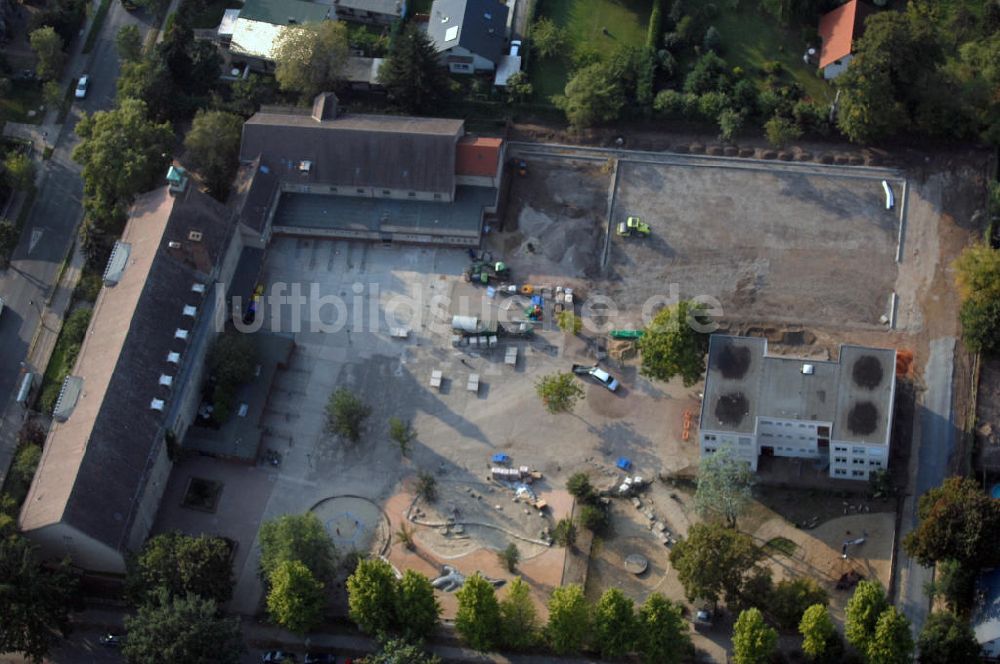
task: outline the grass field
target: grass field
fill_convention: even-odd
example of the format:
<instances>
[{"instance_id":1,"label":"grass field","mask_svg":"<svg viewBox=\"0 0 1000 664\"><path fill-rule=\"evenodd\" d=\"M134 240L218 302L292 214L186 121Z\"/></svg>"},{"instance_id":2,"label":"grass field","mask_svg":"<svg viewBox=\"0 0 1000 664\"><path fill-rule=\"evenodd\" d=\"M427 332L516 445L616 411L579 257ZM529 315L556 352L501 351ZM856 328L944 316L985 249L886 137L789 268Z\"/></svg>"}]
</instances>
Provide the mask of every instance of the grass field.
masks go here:
<instances>
[{"instance_id":1,"label":"grass field","mask_svg":"<svg viewBox=\"0 0 1000 664\"><path fill-rule=\"evenodd\" d=\"M567 39L566 54L556 58L543 59L537 58L532 61L530 73L535 98L540 101L548 101L551 96L563 92L571 67L571 54L581 49L591 50L601 55L611 54L622 45L638 46L644 44L651 5L650 0L551 0L542 4L539 15L548 17L565 30Z\"/></svg>"},{"instance_id":2,"label":"grass field","mask_svg":"<svg viewBox=\"0 0 1000 664\"><path fill-rule=\"evenodd\" d=\"M38 123L42 121L42 113L29 118L27 114L29 110L37 110L42 104L42 96L41 85L34 82L13 81L9 94L0 95L0 124L4 121Z\"/></svg>"},{"instance_id":3,"label":"grass field","mask_svg":"<svg viewBox=\"0 0 1000 664\"><path fill-rule=\"evenodd\" d=\"M735 11L722 10L712 21L722 37L723 45L722 57L733 67L742 67L751 79L763 79L760 69L765 62L772 60L781 62L786 71L784 76L802 85L807 96L817 101L832 101L834 93L832 87L816 74L816 67L803 63L802 58L807 45L796 31L782 28L766 15L742 8Z\"/></svg>"}]
</instances>

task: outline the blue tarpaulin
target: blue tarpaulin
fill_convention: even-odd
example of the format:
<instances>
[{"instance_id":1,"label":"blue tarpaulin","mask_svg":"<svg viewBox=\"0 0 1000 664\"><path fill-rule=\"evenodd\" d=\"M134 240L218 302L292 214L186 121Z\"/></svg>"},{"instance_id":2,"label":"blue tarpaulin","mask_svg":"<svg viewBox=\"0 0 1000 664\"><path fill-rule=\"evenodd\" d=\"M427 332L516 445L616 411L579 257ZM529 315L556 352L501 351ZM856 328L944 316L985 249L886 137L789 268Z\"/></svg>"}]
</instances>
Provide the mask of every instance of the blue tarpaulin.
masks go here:
<instances>
[{"instance_id":1,"label":"blue tarpaulin","mask_svg":"<svg viewBox=\"0 0 1000 664\"><path fill-rule=\"evenodd\" d=\"M493 454L491 458L492 463L499 464L504 464L509 463L511 459L507 454L501 453Z\"/></svg>"},{"instance_id":2,"label":"blue tarpaulin","mask_svg":"<svg viewBox=\"0 0 1000 664\"><path fill-rule=\"evenodd\" d=\"M630 469L632 464L629 458L623 457L619 457L616 462L618 468L626 471Z\"/></svg>"}]
</instances>

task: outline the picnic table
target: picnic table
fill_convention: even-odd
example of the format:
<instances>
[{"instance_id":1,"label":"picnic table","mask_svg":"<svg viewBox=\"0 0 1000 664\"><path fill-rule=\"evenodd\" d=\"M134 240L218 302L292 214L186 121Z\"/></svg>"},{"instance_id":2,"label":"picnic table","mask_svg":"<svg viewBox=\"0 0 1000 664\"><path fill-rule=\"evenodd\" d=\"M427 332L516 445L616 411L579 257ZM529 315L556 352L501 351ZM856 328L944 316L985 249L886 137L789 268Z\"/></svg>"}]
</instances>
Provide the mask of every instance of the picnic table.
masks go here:
<instances>
[{"instance_id":1,"label":"picnic table","mask_svg":"<svg viewBox=\"0 0 1000 664\"><path fill-rule=\"evenodd\" d=\"M517 360L518 350L517 346L509 346L506 350L504 363L508 365L515 366Z\"/></svg>"},{"instance_id":2,"label":"picnic table","mask_svg":"<svg viewBox=\"0 0 1000 664\"><path fill-rule=\"evenodd\" d=\"M440 389L442 383L443 377L443 372L440 370L433 370L431 374L430 382L430 386L435 388Z\"/></svg>"},{"instance_id":3,"label":"picnic table","mask_svg":"<svg viewBox=\"0 0 1000 664\"><path fill-rule=\"evenodd\" d=\"M469 392L478 393L479 388L480 376L478 373L473 373L469 375L467 383L467 389Z\"/></svg>"}]
</instances>

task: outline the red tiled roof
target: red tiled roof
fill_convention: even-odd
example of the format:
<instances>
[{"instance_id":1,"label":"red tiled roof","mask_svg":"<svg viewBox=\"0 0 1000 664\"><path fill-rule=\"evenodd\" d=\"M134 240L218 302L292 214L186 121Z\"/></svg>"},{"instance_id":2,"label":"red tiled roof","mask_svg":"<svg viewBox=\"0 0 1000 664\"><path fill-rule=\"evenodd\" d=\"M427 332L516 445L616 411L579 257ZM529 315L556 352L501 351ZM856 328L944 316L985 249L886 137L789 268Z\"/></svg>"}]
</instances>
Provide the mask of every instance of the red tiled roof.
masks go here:
<instances>
[{"instance_id":1,"label":"red tiled roof","mask_svg":"<svg viewBox=\"0 0 1000 664\"><path fill-rule=\"evenodd\" d=\"M456 174L466 176L481 176L488 177L493 176L497 173L502 143L502 139L496 138L474 137L464 137L458 142L456 157Z\"/></svg>"},{"instance_id":2,"label":"red tiled roof","mask_svg":"<svg viewBox=\"0 0 1000 664\"><path fill-rule=\"evenodd\" d=\"M843 58L852 53L855 41L860 38L864 30L864 20L873 12L872 8L859 0L852 0L821 17L818 30L822 43L818 67L823 68Z\"/></svg>"}]
</instances>

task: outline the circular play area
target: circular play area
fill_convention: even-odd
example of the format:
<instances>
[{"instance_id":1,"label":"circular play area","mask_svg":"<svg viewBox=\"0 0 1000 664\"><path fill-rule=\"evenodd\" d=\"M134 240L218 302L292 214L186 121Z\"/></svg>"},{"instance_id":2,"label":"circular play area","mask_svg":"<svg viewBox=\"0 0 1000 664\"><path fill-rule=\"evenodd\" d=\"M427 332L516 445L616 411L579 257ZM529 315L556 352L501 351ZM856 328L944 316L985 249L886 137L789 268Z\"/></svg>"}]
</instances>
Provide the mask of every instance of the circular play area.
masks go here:
<instances>
[{"instance_id":1,"label":"circular play area","mask_svg":"<svg viewBox=\"0 0 1000 664\"><path fill-rule=\"evenodd\" d=\"M357 496L337 496L320 501L311 510L325 526L338 552L344 553L351 551L362 553L383 553L389 543L390 527L388 518L378 505L367 499Z\"/></svg>"}]
</instances>

